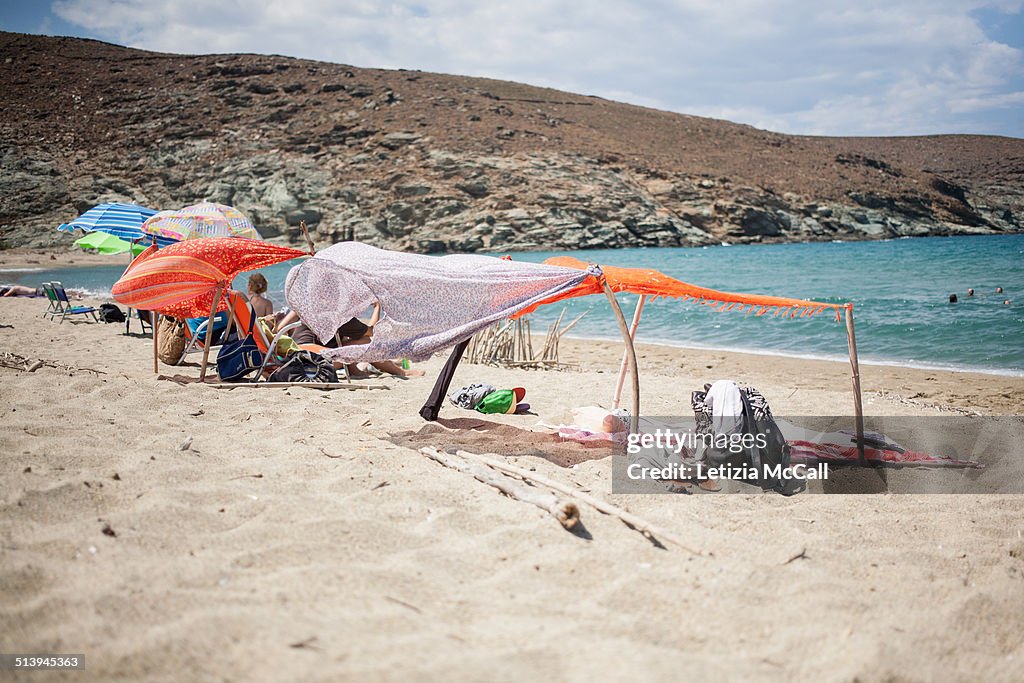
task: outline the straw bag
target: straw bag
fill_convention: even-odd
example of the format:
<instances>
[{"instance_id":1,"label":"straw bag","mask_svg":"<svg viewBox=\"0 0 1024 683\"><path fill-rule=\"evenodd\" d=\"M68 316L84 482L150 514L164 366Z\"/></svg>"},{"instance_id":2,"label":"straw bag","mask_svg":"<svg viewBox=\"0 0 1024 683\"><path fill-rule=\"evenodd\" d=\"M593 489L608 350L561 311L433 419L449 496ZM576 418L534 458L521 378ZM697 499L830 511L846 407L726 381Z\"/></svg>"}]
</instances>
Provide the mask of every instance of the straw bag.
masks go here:
<instances>
[{"instance_id":1,"label":"straw bag","mask_svg":"<svg viewBox=\"0 0 1024 683\"><path fill-rule=\"evenodd\" d=\"M184 321L165 316L161 318L158 328L157 351L160 362L171 365L178 365L182 358L186 343L184 333Z\"/></svg>"}]
</instances>

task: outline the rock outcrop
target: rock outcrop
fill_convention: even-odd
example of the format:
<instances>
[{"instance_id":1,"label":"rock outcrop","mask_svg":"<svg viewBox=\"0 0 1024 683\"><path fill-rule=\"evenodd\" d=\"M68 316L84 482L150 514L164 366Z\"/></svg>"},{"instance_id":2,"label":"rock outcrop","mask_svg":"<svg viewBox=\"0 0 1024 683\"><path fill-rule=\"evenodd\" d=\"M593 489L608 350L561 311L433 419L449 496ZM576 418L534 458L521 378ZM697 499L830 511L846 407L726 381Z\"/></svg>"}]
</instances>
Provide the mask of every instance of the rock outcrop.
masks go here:
<instances>
[{"instance_id":1,"label":"rock outcrop","mask_svg":"<svg viewBox=\"0 0 1024 683\"><path fill-rule=\"evenodd\" d=\"M53 228L101 201L133 201L156 208L171 208L207 199L237 206L251 217L264 236L277 241L296 241L303 220L320 244L352 239L397 249L424 252L597 248L882 238L902 236L1013 232L1024 229L1024 140L977 136L901 138L818 138L780 135L732 123L663 112L514 83L404 71L385 71L260 55L181 56L151 53L85 40L0 33L0 84L5 112L0 123L0 247L52 245L62 239Z\"/></svg>"}]
</instances>

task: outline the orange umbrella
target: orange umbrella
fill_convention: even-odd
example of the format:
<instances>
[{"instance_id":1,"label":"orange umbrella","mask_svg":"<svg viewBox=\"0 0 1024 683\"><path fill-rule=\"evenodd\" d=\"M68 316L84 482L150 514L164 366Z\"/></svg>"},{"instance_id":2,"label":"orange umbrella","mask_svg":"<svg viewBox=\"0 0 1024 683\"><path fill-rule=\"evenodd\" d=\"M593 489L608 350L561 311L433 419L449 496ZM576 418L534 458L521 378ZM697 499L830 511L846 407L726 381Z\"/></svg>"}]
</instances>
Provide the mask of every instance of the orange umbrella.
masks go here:
<instances>
[{"instance_id":1,"label":"orange umbrella","mask_svg":"<svg viewBox=\"0 0 1024 683\"><path fill-rule=\"evenodd\" d=\"M221 298L221 293L228 288L239 273L265 267L309 254L303 251L256 240L241 238L209 238L176 243L158 251L152 246L139 255L112 288L113 298L129 307L177 317L214 316L216 312L227 308L227 300ZM205 345L201 378L205 377L209 345ZM156 335L154 325L154 346Z\"/></svg>"}]
</instances>

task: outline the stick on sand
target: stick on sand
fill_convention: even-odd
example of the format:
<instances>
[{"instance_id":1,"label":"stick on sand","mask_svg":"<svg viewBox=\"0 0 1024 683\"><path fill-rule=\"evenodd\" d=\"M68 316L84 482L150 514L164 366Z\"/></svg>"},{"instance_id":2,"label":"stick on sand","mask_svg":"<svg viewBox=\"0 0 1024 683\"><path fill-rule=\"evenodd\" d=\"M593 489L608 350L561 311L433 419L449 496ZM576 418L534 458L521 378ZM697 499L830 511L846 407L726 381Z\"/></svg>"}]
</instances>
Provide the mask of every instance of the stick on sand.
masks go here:
<instances>
[{"instance_id":1,"label":"stick on sand","mask_svg":"<svg viewBox=\"0 0 1024 683\"><path fill-rule=\"evenodd\" d=\"M513 474L529 482L540 484L565 494L590 505L602 513L615 516L650 540L663 539L695 555L710 555L687 544L669 532L646 521L612 504L543 476L535 472L531 472L494 458L484 455L458 450L457 455L471 459L475 459L494 469Z\"/></svg>"},{"instance_id":2,"label":"stick on sand","mask_svg":"<svg viewBox=\"0 0 1024 683\"><path fill-rule=\"evenodd\" d=\"M504 475L478 463L471 462L465 458L441 452L431 447L420 448L420 452L429 458L449 468L469 474L479 481L495 488L514 499L533 504L554 516L565 529L572 529L579 520L579 509L575 503L561 498L549 492L534 488Z\"/></svg>"}]
</instances>

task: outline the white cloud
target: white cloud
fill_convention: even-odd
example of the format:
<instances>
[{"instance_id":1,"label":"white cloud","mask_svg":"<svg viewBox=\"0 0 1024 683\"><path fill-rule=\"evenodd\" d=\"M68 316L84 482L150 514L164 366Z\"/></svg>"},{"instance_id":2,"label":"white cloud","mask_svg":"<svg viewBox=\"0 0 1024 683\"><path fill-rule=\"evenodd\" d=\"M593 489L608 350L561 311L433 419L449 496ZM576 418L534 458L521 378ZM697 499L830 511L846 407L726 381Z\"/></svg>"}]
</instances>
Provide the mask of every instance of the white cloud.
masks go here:
<instances>
[{"instance_id":1,"label":"white cloud","mask_svg":"<svg viewBox=\"0 0 1024 683\"><path fill-rule=\"evenodd\" d=\"M784 132L831 135L990 132L1024 135L1024 122L1005 115L1024 86L1024 56L1018 48L988 38L971 12L983 6L1010 13L1020 12L1022 3L946 0L862 0L855 4L839 0L823 0L813 5L800 0L657 0L650 2L539 0L480 2L476 0L401 0L394 2L307 0L261 0L212 3L195 0L62 0L53 4L53 13L103 39L151 50L188 53L235 52L275 53L369 67L417 69L515 80L689 113L722 117Z\"/></svg>"}]
</instances>

